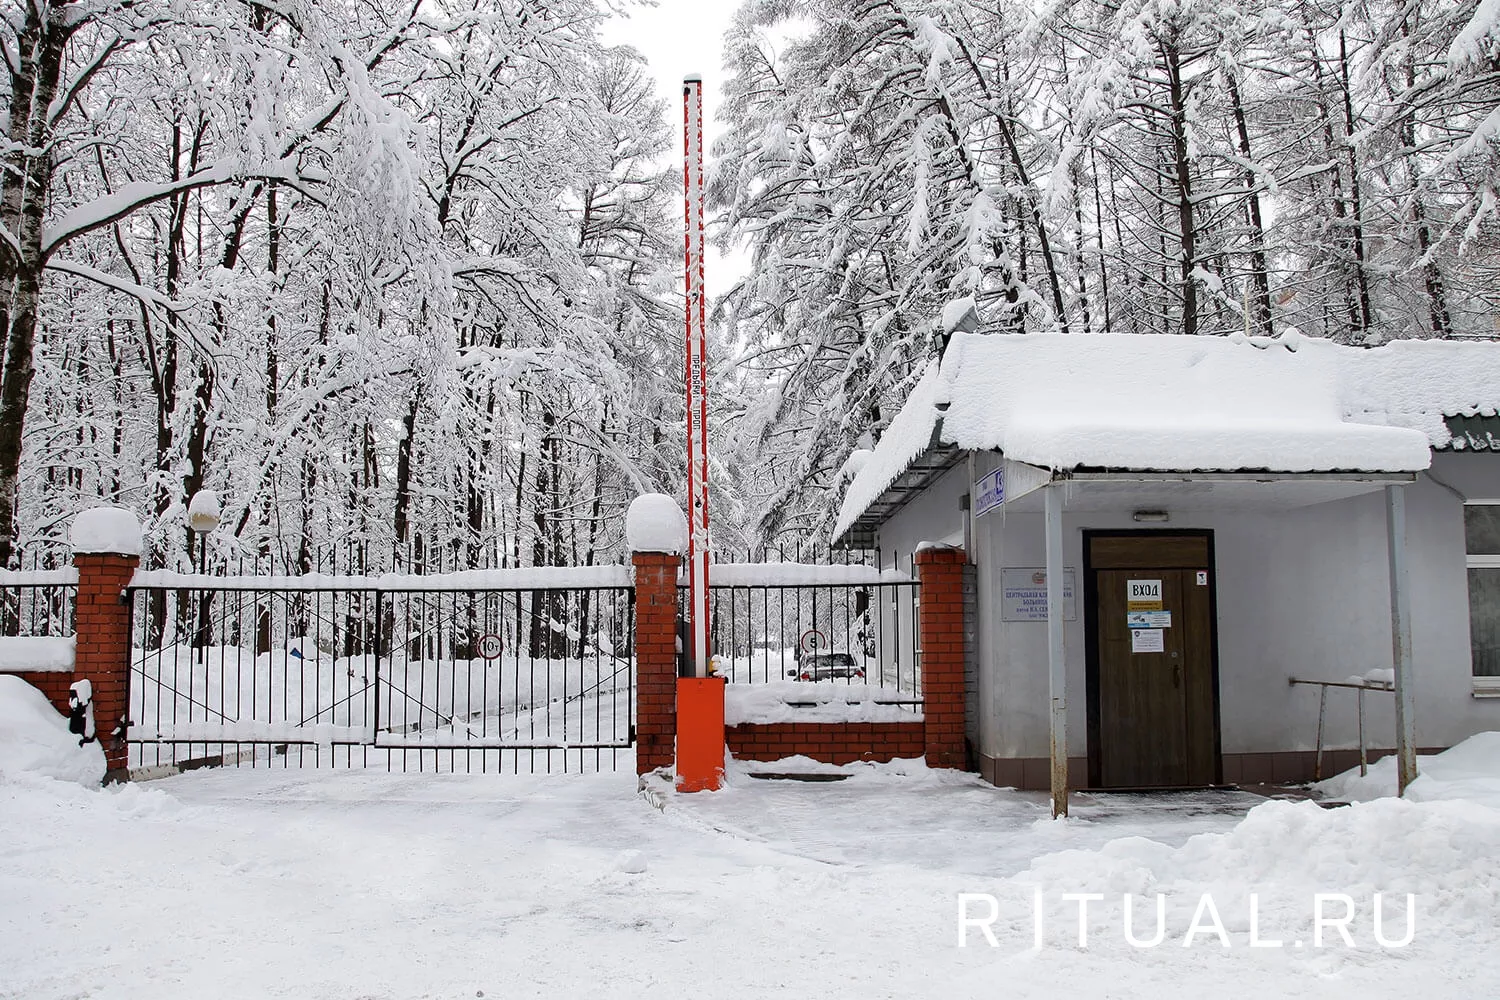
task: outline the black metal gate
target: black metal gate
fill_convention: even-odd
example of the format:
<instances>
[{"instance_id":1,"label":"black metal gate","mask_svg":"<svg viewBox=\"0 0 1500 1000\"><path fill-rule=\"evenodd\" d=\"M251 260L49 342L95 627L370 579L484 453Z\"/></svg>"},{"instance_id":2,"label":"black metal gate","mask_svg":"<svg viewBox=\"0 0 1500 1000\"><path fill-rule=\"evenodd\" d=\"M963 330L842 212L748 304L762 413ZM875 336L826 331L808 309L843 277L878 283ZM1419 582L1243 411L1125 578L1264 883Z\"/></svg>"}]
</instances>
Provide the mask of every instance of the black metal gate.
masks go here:
<instances>
[{"instance_id":1,"label":"black metal gate","mask_svg":"<svg viewBox=\"0 0 1500 1000\"><path fill-rule=\"evenodd\" d=\"M133 641L128 735L132 768L177 770L204 765L360 767L447 772L609 770L628 760L634 736L633 599L621 568L619 585L554 588L470 589L459 576L402 579L398 590L379 578L334 578L324 587L299 578L180 576L162 573L140 574L131 592Z\"/></svg>"}]
</instances>

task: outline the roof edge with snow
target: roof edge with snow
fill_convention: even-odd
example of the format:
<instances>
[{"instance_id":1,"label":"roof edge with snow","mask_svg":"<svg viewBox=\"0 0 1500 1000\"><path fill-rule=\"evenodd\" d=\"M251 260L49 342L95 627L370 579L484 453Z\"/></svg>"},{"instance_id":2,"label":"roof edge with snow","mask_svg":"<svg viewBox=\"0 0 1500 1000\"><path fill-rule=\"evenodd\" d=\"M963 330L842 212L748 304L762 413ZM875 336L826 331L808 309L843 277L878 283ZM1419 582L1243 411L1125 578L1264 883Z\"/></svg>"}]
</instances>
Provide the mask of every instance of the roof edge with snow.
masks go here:
<instances>
[{"instance_id":1,"label":"roof edge with snow","mask_svg":"<svg viewBox=\"0 0 1500 1000\"><path fill-rule=\"evenodd\" d=\"M883 437L848 483L833 534L836 544L861 540L971 451L988 451L1055 472L1089 471L1195 474L1260 473L1289 478L1307 474L1410 474L1429 468L1433 449L1462 448L1453 419L1500 421L1500 342L1397 341L1378 348L1348 347L1290 332L1280 338L1147 336L1115 334L955 334L941 360L927 368Z\"/></svg>"}]
</instances>

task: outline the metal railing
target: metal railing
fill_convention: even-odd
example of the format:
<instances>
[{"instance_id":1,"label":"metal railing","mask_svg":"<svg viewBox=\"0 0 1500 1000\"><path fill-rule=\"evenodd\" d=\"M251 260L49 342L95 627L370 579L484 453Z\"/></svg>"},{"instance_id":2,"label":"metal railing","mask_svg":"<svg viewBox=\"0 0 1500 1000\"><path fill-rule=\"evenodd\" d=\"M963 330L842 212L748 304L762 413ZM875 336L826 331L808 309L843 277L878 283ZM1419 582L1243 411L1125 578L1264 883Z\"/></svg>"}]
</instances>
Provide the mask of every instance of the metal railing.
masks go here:
<instances>
[{"instance_id":1,"label":"metal railing","mask_svg":"<svg viewBox=\"0 0 1500 1000\"><path fill-rule=\"evenodd\" d=\"M1355 690L1357 694L1357 718L1359 765L1361 777L1368 773L1368 759L1365 732L1365 692L1370 691L1394 693L1394 685L1376 681L1365 681L1358 683L1351 681L1336 682L1304 679L1289 677L1289 686L1315 686L1319 688L1319 703L1314 774L1314 781L1322 780L1327 697L1329 688Z\"/></svg>"},{"instance_id":2,"label":"metal railing","mask_svg":"<svg viewBox=\"0 0 1500 1000\"><path fill-rule=\"evenodd\" d=\"M138 768L239 764L252 766L365 767L423 771L532 771L613 769L633 742L632 592L623 581L607 585L494 587L470 574L414 578L293 578L145 576L146 583L131 588L133 646L130 691L131 766ZM538 570L538 585L555 577Z\"/></svg>"}]
</instances>

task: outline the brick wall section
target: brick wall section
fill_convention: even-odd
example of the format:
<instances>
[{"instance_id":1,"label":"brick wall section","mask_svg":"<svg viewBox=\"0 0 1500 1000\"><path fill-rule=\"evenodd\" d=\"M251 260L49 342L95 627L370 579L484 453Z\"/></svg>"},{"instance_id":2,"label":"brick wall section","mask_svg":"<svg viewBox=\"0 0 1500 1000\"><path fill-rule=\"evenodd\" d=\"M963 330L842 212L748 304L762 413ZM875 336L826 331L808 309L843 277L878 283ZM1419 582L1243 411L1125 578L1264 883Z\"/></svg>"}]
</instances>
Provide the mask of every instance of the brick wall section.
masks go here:
<instances>
[{"instance_id":1,"label":"brick wall section","mask_svg":"<svg viewBox=\"0 0 1500 1000\"><path fill-rule=\"evenodd\" d=\"M745 724L726 727L726 740L734 757L743 760L772 761L801 754L830 764L845 764L858 761L886 762L895 759L911 759L923 756L925 749L924 726L922 722L896 723L799 723Z\"/></svg>"},{"instance_id":2,"label":"brick wall section","mask_svg":"<svg viewBox=\"0 0 1500 1000\"><path fill-rule=\"evenodd\" d=\"M69 714L69 689L76 676L73 673L62 671L27 671L14 674L40 690L49 700L57 710L65 716Z\"/></svg>"},{"instance_id":3,"label":"brick wall section","mask_svg":"<svg viewBox=\"0 0 1500 1000\"><path fill-rule=\"evenodd\" d=\"M674 766L677 659L676 646L677 593L676 584L680 560L675 554L638 552L633 554L635 574L635 648L637 663L636 698L636 760L638 774Z\"/></svg>"},{"instance_id":4,"label":"brick wall section","mask_svg":"<svg viewBox=\"0 0 1500 1000\"><path fill-rule=\"evenodd\" d=\"M956 548L927 548L916 553L915 562L920 585L919 628L921 677L924 700L925 756L929 766L962 769L967 766L965 739L965 666L964 551Z\"/></svg>"},{"instance_id":5,"label":"brick wall section","mask_svg":"<svg viewBox=\"0 0 1500 1000\"><path fill-rule=\"evenodd\" d=\"M124 780L127 775L126 724L130 654L130 608L122 597L139 561L135 556L78 553L73 557L79 573L75 622L77 642L74 679L89 679L93 688L94 714L98 738L105 755L107 768L106 781Z\"/></svg>"}]
</instances>

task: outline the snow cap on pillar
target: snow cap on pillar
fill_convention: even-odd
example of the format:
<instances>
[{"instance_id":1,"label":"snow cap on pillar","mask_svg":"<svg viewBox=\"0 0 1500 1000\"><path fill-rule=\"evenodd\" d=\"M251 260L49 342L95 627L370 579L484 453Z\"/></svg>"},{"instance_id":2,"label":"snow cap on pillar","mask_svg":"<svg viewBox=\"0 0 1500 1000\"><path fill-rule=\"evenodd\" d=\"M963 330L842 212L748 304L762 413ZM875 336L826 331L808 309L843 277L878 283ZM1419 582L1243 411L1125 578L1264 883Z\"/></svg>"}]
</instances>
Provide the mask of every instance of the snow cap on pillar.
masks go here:
<instances>
[{"instance_id":1,"label":"snow cap on pillar","mask_svg":"<svg viewBox=\"0 0 1500 1000\"><path fill-rule=\"evenodd\" d=\"M142 550L142 530L139 521L133 511L117 506L102 506L86 510L75 516L71 527L70 542L74 554L114 554L139 557Z\"/></svg>"},{"instance_id":2,"label":"snow cap on pillar","mask_svg":"<svg viewBox=\"0 0 1500 1000\"><path fill-rule=\"evenodd\" d=\"M688 525L681 508L671 496L654 493L640 495L631 504L626 515L626 540L632 552L659 552L681 555L688 548Z\"/></svg>"}]
</instances>

